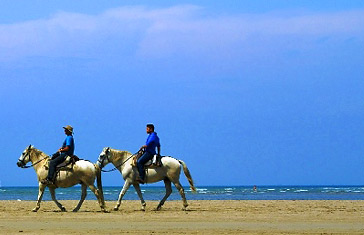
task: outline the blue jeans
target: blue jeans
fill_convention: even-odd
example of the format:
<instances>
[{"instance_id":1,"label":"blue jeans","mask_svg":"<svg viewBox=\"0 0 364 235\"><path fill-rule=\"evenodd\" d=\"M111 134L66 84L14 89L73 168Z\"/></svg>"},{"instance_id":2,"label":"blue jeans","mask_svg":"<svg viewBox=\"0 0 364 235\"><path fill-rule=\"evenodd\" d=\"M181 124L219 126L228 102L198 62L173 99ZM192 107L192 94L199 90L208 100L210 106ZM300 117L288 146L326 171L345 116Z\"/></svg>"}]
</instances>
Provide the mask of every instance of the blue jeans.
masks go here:
<instances>
[{"instance_id":1,"label":"blue jeans","mask_svg":"<svg viewBox=\"0 0 364 235\"><path fill-rule=\"evenodd\" d=\"M153 158L153 154L148 152L144 152L144 154L139 158L137 162L137 166L139 173L140 178L143 180L144 180L145 176L144 166L146 162L147 162Z\"/></svg>"},{"instance_id":2,"label":"blue jeans","mask_svg":"<svg viewBox=\"0 0 364 235\"><path fill-rule=\"evenodd\" d=\"M52 159L49 164L48 179L48 180L53 181L54 175L56 170L56 166L61 163L66 159L67 155L65 152L60 153L58 152L52 155Z\"/></svg>"}]
</instances>

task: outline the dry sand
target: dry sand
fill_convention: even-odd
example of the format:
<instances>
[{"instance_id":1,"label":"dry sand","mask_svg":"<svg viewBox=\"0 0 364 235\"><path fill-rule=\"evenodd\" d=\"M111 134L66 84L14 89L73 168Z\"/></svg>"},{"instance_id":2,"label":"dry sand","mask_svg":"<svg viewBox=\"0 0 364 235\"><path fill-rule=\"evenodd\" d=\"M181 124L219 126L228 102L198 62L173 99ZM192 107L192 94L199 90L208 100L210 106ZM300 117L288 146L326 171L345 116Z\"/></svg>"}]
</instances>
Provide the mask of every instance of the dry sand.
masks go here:
<instances>
[{"instance_id":1,"label":"dry sand","mask_svg":"<svg viewBox=\"0 0 364 235\"><path fill-rule=\"evenodd\" d=\"M75 213L71 212L77 201L61 201L69 212L61 212L51 200L42 202L40 210L35 213L30 211L35 205L35 201L0 201L0 233L5 234L50 234L54 233L61 234L79 234L83 233L96 234L120 234L124 233L135 234L161 234L165 233L186 234L317 234L322 234L364 234L364 201L281 201L241 201L189 201L189 211L181 211L182 205L181 201L167 201L161 211L152 211L157 205L158 201L147 201L147 208L146 212L140 211L140 201L124 201L119 211L111 211L111 213L101 213L96 201L85 201L79 212ZM107 206L110 210L115 205L115 201L106 201Z\"/></svg>"}]
</instances>

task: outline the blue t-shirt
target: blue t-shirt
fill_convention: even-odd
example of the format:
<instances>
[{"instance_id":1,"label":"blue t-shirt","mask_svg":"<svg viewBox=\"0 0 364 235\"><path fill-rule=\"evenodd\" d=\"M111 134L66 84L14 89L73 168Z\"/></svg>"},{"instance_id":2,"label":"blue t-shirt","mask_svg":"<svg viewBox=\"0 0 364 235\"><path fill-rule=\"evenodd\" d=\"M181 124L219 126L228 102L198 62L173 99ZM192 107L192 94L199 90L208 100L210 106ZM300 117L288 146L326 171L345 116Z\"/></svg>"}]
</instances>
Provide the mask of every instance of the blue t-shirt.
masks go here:
<instances>
[{"instance_id":1,"label":"blue t-shirt","mask_svg":"<svg viewBox=\"0 0 364 235\"><path fill-rule=\"evenodd\" d=\"M148 152L154 155L155 153L156 155L156 147L160 147L160 144L159 137L158 137L156 132L152 132L148 137L146 142L147 148L146 147L146 152Z\"/></svg>"},{"instance_id":2,"label":"blue t-shirt","mask_svg":"<svg viewBox=\"0 0 364 235\"><path fill-rule=\"evenodd\" d=\"M65 152L68 156L72 156L74 153L74 147L75 149L74 143L74 139L72 135L68 135L64 141L62 146L63 148L67 146L69 147L69 150L66 152Z\"/></svg>"}]
</instances>

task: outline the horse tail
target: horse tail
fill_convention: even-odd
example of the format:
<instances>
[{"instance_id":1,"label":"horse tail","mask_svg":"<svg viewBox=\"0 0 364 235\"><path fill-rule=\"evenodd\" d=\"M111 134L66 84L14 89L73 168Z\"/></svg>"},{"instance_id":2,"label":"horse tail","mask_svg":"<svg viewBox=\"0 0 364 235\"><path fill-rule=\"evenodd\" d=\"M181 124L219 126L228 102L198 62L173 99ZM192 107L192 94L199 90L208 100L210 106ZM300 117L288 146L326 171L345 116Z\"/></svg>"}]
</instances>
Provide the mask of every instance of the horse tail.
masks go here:
<instances>
[{"instance_id":1,"label":"horse tail","mask_svg":"<svg viewBox=\"0 0 364 235\"><path fill-rule=\"evenodd\" d=\"M184 161L180 160L178 160L181 165L183 166L183 170L185 175L189 182L191 190L194 192L196 192L196 189L194 185L192 177L188 168L187 167L187 166Z\"/></svg>"},{"instance_id":2,"label":"horse tail","mask_svg":"<svg viewBox=\"0 0 364 235\"><path fill-rule=\"evenodd\" d=\"M102 184L101 175L101 171L100 167L96 164L94 164L96 171L97 183L97 187L99 192L99 196L103 204L105 204L104 199L103 189Z\"/></svg>"}]
</instances>

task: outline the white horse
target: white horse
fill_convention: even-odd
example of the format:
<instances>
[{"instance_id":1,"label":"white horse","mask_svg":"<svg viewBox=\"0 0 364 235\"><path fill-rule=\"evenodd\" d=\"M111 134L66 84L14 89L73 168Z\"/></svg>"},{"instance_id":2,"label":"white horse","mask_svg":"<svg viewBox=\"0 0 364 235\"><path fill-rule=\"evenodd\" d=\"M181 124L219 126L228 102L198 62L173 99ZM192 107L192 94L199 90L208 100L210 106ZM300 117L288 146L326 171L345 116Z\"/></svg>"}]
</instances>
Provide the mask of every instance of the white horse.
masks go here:
<instances>
[{"instance_id":1,"label":"white horse","mask_svg":"<svg viewBox=\"0 0 364 235\"><path fill-rule=\"evenodd\" d=\"M48 171L48 163L50 159L48 155L30 145L22 153L17 163L18 167L25 168L32 167L25 165L30 161L38 177L39 191L36 207L31 211L36 212L39 210L41 201L46 187L48 187L51 194L52 199L61 210L62 212L67 210L56 200L55 193L55 188L60 187L65 188L73 186L77 184L81 184L82 192L81 199L78 204L74 209L73 212L77 212L80 208L87 194L87 185L95 195L103 212L106 212L105 205L103 197L101 179L101 174L100 169L97 165L85 160L76 161L72 167L67 166L61 169L59 173L57 173L55 185L46 185L40 182L41 180L47 177ZM95 178L97 178L98 190L94 185Z\"/></svg>"},{"instance_id":2,"label":"white horse","mask_svg":"<svg viewBox=\"0 0 364 235\"><path fill-rule=\"evenodd\" d=\"M171 157L163 157L161 160L162 166L158 167L148 168L145 180L146 183L152 183L164 180L166 190L166 194L157 207L156 210L160 210L166 200L172 192L171 181L178 190L182 198L183 204L183 210L185 210L188 206L183 188L179 181L181 166L182 166L186 177L188 180L192 191L196 191L191 175L186 165L182 160L178 160ZM106 146L100 154L96 163L101 168L111 162L121 173L125 181L124 185L121 191L116 205L113 210L118 210L122 199L131 184L133 185L141 201L143 212L145 209L146 205L141 192L139 184L136 180L139 174L137 168L131 165L133 157L131 153L127 151L123 151L112 149Z\"/></svg>"}]
</instances>

